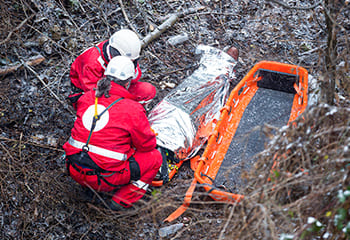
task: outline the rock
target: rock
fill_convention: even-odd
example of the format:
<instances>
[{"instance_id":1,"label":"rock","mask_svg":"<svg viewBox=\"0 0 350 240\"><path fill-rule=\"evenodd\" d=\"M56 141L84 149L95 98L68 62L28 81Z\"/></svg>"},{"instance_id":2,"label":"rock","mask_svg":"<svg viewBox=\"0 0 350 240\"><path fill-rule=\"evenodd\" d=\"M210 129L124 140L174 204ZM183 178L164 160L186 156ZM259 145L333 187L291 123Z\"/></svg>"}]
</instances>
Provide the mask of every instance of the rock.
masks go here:
<instances>
[{"instance_id":1,"label":"rock","mask_svg":"<svg viewBox=\"0 0 350 240\"><path fill-rule=\"evenodd\" d=\"M183 223L179 223L177 224L176 224L164 227L159 229L159 236L162 237L166 237L173 234L184 226L184 224Z\"/></svg>"},{"instance_id":2,"label":"rock","mask_svg":"<svg viewBox=\"0 0 350 240\"><path fill-rule=\"evenodd\" d=\"M173 46L180 44L188 40L189 38L187 33L183 33L175 36L170 37L167 41L167 43Z\"/></svg>"}]
</instances>

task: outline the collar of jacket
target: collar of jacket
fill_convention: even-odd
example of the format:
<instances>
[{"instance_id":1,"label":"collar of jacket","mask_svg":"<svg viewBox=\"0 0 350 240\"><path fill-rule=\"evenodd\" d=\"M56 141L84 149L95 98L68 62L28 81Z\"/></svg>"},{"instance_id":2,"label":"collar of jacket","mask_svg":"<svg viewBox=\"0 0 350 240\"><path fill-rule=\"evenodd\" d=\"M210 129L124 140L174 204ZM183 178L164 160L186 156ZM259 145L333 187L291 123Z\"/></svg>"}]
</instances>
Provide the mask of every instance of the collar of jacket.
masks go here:
<instances>
[{"instance_id":1,"label":"collar of jacket","mask_svg":"<svg viewBox=\"0 0 350 240\"><path fill-rule=\"evenodd\" d=\"M109 40L106 40L104 44L103 42L102 51L103 58L107 65L108 65L108 64L110 60L110 59L107 48L109 45Z\"/></svg>"},{"instance_id":2,"label":"collar of jacket","mask_svg":"<svg viewBox=\"0 0 350 240\"><path fill-rule=\"evenodd\" d=\"M112 81L111 84L110 95L117 95L126 99L130 99L135 100L135 96L131 94L128 90L116 83Z\"/></svg>"}]
</instances>

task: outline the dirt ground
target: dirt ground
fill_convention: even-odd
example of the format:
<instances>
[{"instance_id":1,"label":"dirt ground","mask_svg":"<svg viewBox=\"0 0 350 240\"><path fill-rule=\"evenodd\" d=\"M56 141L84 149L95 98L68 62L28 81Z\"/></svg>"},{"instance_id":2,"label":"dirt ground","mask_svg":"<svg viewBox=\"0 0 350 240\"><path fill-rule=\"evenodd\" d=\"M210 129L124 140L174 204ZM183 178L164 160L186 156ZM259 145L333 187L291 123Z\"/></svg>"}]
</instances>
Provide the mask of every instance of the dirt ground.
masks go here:
<instances>
[{"instance_id":1,"label":"dirt ground","mask_svg":"<svg viewBox=\"0 0 350 240\"><path fill-rule=\"evenodd\" d=\"M154 84L158 90L157 95L149 109L159 102L170 90L193 72L199 62L193 51L198 44L205 44L225 50L232 45L239 49L239 60L236 67L237 79L232 82L232 87L260 60L271 60L304 66L313 78L321 80L324 73L323 63L327 39L322 5L308 10L301 10L286 8L272 1L252 0L226 1L222 0L208 1L197 0L185 1L163 0L159 1L137 0L133 1L109 0L102 1L52 0L44 1L30 0L0 0L1 29L0 46L0 199L0 239L161 239L157 229L169 225L162 221L180 205L193 176L187 163L173 182L153 191L148 200L139 202L136 210L114 213L86 200L80 187L68 177L61 157L63 153L62 146L68 138L74 122L74 111L67 100L70 87L69 75L70 65L83 50L109 37L112 33L121 28L130 28L136 30L142 38L172 15L193 8L199 8L196 12L184 15L169 29L142 50L140 65L143 73L142 80ZM280 135L280 155L286 148L285 142L301 141L308 149L300 150L306 159L320 159L320 164L310 161L302 162L304 169L311 169L309 177L301 180L293 177L291 182L279 180L274 186L266 184L260 177L270 174L268 166L269 158L262 155L260 170L249 176L250 182L244 192L250 196L242 205L219 204L211 200L198 187L190 209L174 223L186 224L177 234L172 235L172 239L285 239L283 233L292 233L295 239L346 239L347 235L333 225L339 209L345 209L345 215L341 222L345 227L350 218L348 213L349 199L345 197L344 202L338 201L337 192L350 186L348 171L349 151L345 146L349 144L349 93L341 87L344 82L339 82L336 111L328 106L320 106L311 111L296 131L285 130L287 135ZM339 21L344 31L340 33L338 49L340 57L349 47L346 40L350 33L349 6L348 1L341 1L344 7L339 12ZM293 173L295 164L301 164L300 156L293 155L281 164L281 174ZM186 32L190 40L172 47L167 41L170 37ZM309 216L323 220L324 227L314 231L306 231L314 223L306 223ZM318 126L311 129L312 136L323 135L312 145L303 137L309 126ZM349 54L338 61L338 70L348 74ZM290 6L307 7L319 1L291 1L286 1ZM269 189L265 195L257 196L256 189ZM320 133L330 126L336 130L325 135ZM313 207L312 202L317 201L317 207ZM331 237L325 238L327 232Z\"/></svg>"}]
</instances>

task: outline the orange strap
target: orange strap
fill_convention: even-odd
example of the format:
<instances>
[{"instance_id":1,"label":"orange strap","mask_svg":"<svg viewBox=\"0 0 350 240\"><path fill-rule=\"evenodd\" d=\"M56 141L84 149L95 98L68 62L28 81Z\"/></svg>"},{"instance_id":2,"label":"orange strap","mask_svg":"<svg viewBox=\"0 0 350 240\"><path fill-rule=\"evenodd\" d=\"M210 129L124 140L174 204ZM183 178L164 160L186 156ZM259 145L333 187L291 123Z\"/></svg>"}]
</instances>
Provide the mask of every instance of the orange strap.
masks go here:
<instances>
[{"instance_id":1,"label":"orange strap","mask_svg":"<svg viewBox=\"0 0 350 240\"><path fill-rule=\"evenodd\" d=\"M151 128L151 131L157 136L158 136L158 132L157 134L153 128Z\"/></svg>"},{"instance_id":2,"label":"orange strap","mask_svg":"<svg viewBox=\"0 0 350 240\"><path fill-rule=\"evenodd\" d=\"M197 179L195 177L186 193L183 204L171 214L163 221L166 222L170 222L176 219L180 216L186 211L190 204L192 197L192 195L195 189L195 187L197 183Z\"/></svg>"}]
</instances>

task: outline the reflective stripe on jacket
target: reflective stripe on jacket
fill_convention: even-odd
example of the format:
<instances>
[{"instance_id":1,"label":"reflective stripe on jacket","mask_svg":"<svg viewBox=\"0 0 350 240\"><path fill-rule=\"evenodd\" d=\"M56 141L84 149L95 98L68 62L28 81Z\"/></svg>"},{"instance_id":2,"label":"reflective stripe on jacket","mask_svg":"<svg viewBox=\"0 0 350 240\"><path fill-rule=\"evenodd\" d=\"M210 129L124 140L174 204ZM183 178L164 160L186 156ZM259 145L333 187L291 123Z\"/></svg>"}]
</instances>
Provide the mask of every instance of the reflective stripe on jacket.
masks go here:
<instances>
[{"instance_id":1,"label":"reflective stripe on jacket","mask_svg":"<svg viewBox=\"0 0 350 240\"><path fill-rule=\"evenodd\" d=\"M123 161L127 160L127 155L122 153L117 152L106 149L96 146L89 144L88 146L88 150L89 152L97 154L103 156L121 161ZM68 141L69 144L74 147L78 148L79 150L84 148L83 147L86 145L86 142L81 142L70 137Z\"/></svg>"}]
</instances>

